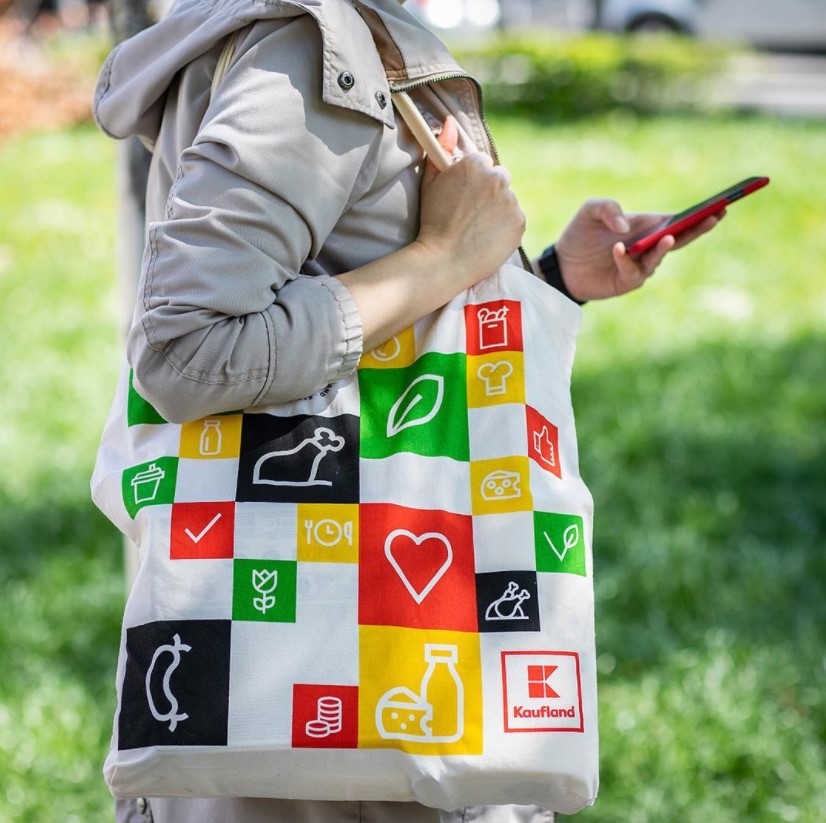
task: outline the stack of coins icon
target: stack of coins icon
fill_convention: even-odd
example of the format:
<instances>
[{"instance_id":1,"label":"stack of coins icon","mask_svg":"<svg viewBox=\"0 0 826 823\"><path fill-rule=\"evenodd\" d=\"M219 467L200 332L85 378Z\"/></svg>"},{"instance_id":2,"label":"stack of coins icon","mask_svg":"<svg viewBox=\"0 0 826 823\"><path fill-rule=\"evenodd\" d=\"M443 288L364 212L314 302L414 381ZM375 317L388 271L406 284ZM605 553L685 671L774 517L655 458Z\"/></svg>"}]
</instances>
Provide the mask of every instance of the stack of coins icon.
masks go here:
<instances>
[{"instance_id":1,"label":"stack of coins icon","mask_svg":"<svg viewBox=\"0 0 826 823\"><path fill-rule=\"evenodd\" d=\"M317 719L306 722L305 729L307 736L315 738L323 738L341 731L342 727L342 702L340 698L329 696L318 698L317 707Z\"/></svg>"}]
</instances>

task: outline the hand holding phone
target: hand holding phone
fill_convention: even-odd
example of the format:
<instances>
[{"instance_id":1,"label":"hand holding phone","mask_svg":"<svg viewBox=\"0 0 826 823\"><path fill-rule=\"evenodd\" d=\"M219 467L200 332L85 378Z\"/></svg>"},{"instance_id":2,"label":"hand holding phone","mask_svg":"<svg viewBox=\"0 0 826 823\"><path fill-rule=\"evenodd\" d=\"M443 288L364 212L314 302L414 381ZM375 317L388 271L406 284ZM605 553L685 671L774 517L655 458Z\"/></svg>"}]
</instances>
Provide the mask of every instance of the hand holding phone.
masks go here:
<instances>
[{"instance_id":1,"label":"hand holding phone","mask_svg":"<svg viewBox=\"0 0 826 823\"><path fill-rule=\"evenodd\" d=\"M769 182L769 178L764 176L748 178L729 188L667 219L641 236L636 237L627 244L627 253L635 257L654 247L661 238L668 235L675 236L700 223L707 218L720 213L731 203L766 186Z\"/></svg>"}]
</instances>

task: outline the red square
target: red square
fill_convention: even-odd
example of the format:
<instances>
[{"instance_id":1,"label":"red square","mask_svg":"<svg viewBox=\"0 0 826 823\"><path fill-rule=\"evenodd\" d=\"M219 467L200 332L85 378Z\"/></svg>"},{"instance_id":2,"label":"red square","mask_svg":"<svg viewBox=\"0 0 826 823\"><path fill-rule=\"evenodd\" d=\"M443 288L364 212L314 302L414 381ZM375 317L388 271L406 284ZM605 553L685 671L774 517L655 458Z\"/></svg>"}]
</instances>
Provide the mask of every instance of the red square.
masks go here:
<instances>
[{"instance_id":1,"label":"red square","mask_svg":"<svg viewBox=\"0 0 826 823\"><path fill-rule=\"evenodd\" d=\"M361 504L360 509L359 607L359 625L371 625L442 629L474 632L478 629L472 528L472 517L438 510L434 511L417 510L389 504Z\"/></svg>"},{"instance_id":2,"label":"red square","mask_svg":"<svg viewBox=\"0 0 826 823\"><path fill-rule=\"evenodd\" d=\"M538 412L530 406L526 406L527 429L528 435L528 456L544 469L560 479L562 475L559 448L559 429Z\"/></svg>"},{"instance_id":3,"label":"red square","mask_svg":"<svg viewBox=\"0 0 826 823\"><path fill-rule=\"evenodd\" d=\"M232 500L223 502L175 503L172 507L170 543L170 559L176 560L195 559L231 559L234 554L234 524L235 504Z\"/></svg>"},{"instance_id":4,"label":"red square","mask_svg":"<svg viewBox=\"0 0 826 823\"><path fill-rule=\"evenodd\" d=\"M358 688L353 686L311 684L293 684L292 741L293 748L358 748Z\"/></svg>"},{"instance_id":5,"label":"red square","mask_svg":"<svg viewBox=\"0 0 826 823\"><path fill-rule=\"evenodd\" d=\"M479 355L504 351L523 351L521 312L521 304L517 301L501 300L465 306L466 341L467 355Z\"/></svg>"}]
</instances>

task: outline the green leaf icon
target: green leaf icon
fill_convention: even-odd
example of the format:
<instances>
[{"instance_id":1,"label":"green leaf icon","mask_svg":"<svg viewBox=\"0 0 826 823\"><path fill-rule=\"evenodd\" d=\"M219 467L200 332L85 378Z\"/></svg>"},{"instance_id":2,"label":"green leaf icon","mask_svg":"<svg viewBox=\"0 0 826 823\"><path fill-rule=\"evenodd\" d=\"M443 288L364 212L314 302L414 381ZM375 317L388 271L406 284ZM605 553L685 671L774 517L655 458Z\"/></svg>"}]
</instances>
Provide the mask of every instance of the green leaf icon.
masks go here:
<instances>
[{"instance_id":1,"label":"green leaf icon","mask_svg":"<svg viewBox=\"0 0 826 823\"><path fill-rule=\"evenodd\" d=\"M396 401L390 411L387 422L387 438L392 437L407 428L423 425L433 419L440 409L444 396L444 379L442 375L425 374L416 378Z\"/></svg>"}]
</instances>

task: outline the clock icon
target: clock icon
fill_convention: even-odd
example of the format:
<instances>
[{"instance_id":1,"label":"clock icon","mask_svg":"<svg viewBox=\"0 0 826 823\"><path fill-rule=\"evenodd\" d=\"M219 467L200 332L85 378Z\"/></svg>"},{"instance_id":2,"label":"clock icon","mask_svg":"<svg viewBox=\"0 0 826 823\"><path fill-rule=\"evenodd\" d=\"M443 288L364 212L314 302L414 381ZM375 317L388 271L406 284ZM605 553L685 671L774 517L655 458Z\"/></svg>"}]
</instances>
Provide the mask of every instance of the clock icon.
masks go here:
<instances>
[{"instance_id":1,"label":"clock icon","mask_svg":"<svg viewBox=\"0 0 826 823\"><path fill-rule=\"evenodd\" d=\"M317 522L313 530L314 536L317 543L325 547L331 547L336 545L345 537L350 545L352 545L352 522L348 521L343 525L333 519L327 518Z\"/></svg>"}]
</instances>

